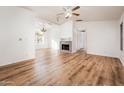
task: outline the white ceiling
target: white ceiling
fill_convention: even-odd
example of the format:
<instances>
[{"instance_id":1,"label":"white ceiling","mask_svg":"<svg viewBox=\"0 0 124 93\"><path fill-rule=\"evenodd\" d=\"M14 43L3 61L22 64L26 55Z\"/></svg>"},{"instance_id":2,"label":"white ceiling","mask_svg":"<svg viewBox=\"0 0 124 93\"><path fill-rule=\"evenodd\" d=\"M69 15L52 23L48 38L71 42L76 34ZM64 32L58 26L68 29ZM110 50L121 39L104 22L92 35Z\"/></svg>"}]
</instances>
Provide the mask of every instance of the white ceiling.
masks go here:
<instances>
[{"instance_id":1,"label":"white ceiling","mask_svg":"<svg viewBox=\"0 0 124 93\"><path fill-rule=\"evenodd\" d=\"M73 20L80 19L84 20L85 21L102 21L111 20L115 20L119 19L121 15L124 10L124 6L80 6L82 7L78 10L74 12L80 13L80 16L79 17L73 16L72 18ZM29 6L31 7L26 7L31 10L39 16L39 17L55 23L61 24L62 23L66 21L68 19L64 19L64 14L62 17L61 15L60 22L58 23L56 17L57 17L56 14L63 12L62 6Z\"/></svg>"}]
</instances>

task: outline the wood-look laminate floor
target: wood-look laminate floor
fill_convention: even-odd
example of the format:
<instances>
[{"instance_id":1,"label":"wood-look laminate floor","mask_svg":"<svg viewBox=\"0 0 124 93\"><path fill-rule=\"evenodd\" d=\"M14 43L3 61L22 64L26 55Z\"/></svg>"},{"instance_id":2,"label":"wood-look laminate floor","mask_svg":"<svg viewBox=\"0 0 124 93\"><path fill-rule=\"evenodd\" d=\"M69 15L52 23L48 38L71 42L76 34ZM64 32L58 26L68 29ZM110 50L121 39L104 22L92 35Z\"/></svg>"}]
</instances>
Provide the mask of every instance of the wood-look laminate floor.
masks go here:
<instances>
[{"instance_id":1,"label":"wood-look laminate floor","mask_svg":"<svg viewBox=\"0 0 124 93\"><path fill-rule=\"evenodd\" d=\"M123 75L124 75L123 71L123 67L119 60L119 59L107 57L100 56L87 54L82 51L78 51L77 53L70 54L72 53L61 53L58 51L56 51L48 49L41 49L36 52L36 60L27 62L22 62L6 66L0 67L0 85L45 85L51 85L49 86L56 85L124 85L124 79Z\"/></svg>"}]
</instances>

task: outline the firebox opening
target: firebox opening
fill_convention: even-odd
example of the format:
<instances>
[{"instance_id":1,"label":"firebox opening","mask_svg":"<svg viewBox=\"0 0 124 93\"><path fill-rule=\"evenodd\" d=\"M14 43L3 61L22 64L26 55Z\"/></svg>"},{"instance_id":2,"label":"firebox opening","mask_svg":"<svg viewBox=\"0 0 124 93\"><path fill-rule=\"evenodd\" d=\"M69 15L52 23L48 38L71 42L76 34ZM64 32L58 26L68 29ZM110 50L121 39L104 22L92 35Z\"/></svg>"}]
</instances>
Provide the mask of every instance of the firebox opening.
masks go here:
<instances>
[{"instance_id":1,"label":"firebox opening","mask_svg":"<svg viewBox=\"0 0 124 93\"><path fill-rule=\"evenodd\" d=\"M62 50L69 50L69 44L62 44Z\"/></svg>"}]
</instances>

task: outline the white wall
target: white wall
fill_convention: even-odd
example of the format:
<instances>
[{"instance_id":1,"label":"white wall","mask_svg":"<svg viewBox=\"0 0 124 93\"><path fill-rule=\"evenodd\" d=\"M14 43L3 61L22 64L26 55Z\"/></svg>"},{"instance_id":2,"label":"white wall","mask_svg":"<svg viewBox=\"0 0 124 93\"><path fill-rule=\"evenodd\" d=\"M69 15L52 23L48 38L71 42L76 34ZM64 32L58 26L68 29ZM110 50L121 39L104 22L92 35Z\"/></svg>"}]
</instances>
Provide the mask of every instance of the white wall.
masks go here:
<instances>
[{"instance_id":1,"label":"white wall","mask_svg":"<svg viewBox=\"0 0 124 93\"><path fill-rule=\"evenodd\" d=\"M119 21L119 23L118 27L120 27L121 22L123 22L123 33L124 31L124 13L123 13ZM123 65L124 65L124 50L122 51L120 51L120 59ZM123 34L123 50L124 48L124 32ZM119 33L120 33L120 29L119 28ZM119 35L119 40L120 38L120 34ZM119 43L119 45L120 45L120 44Z\"/></svg>"},{"instance_id":2,"label":"white wall","mask_svg":"<svg viewBox=\"0 0 124 93\"><path fill-rule=\"evenodd\" d=\"M119 41L120 43L119 38L118 23L117 21L100 21L98 22L88 22L85 24L87 35L87 52L93 54L108 56L114 57L118 57L119 55Z\"/></svg>"},{"instance_id":3,"label":"white wall","mask_svg":"<svg viewBox=\"0 0 124 93\"><path fill-rule=\"evenodd\" d=\"M17 62L24 60L26 60L31 59L35 57L34 38L35 27L34 27L32 14L28 11L18 7L0 7L0 66L3 65L9 64ZM19 42L19 38L22 38L21 42L20 40Z\"/></svg>"},{"instance_id":4,"label":"white wall","mask_svg":"<svg viewBox=\"0 0 124 93\"><path fill-rule=\"evenodd\" d=\"M72 38L73 36L73 22L71 21L67 21L67 22L61 25L61 30L60 35L61 33L61 38Z\"/></svg>"},{"instance_id":5,"label":"white wall","mask_svg":"<svg viewBox=\"0 0 124 93\"><path fill-rule=\"evenodd\" d=\"M78 45L78 41L79 33L77 28L75 22L73 22L73 31L72 44L72 52L76 52L79 48Z\"/></svg>"},{"instance_id":6,"label":"white wall","mask_svg":"<svg viewBox=\"0 0 124 93\"><path fill-rule=\"evenodd\" d=\"M50 31L49 32L48 40L49 42L49 47L53 49L58 50L60 47L60 38L61 34L60 36L61 28L59 25L52 25L52 27Z\"/></svg>"}]
</instances>

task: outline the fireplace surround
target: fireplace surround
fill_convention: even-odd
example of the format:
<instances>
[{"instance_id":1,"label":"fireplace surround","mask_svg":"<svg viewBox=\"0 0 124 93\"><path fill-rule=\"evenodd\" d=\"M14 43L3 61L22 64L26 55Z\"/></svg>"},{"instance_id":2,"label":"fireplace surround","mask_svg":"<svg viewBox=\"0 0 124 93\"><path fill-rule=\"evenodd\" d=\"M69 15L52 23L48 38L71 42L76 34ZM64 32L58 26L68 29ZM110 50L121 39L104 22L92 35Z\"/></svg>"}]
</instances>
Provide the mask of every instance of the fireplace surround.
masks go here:
<instances>
[{"instance_id":1,"label":"fireplace surround","mask_svg":"<svg viewBox=\"0 0 124 93\"><path fill-rule=\"evenodd\" d=\"M60 41L60 50L64 52L72 52L72 41Z\"/></svg>"}]
</instances>

